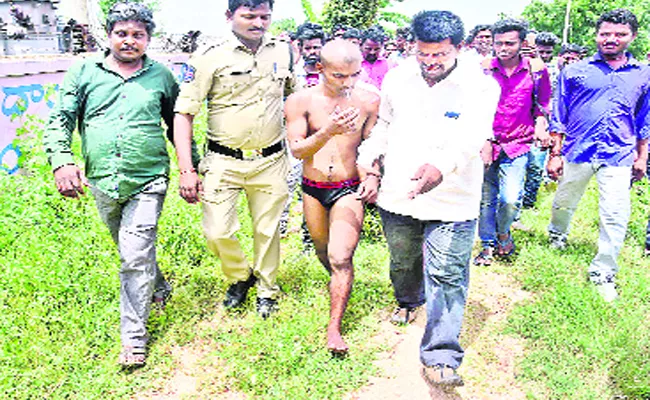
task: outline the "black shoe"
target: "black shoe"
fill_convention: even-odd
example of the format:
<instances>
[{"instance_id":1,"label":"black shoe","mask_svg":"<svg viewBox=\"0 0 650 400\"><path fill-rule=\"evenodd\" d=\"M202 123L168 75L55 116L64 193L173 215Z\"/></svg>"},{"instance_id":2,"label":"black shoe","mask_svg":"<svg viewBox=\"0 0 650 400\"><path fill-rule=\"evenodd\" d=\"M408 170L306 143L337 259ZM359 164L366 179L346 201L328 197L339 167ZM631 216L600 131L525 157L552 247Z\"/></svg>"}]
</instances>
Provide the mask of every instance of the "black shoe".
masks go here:
<instances>
[{"instance_id":1,"label":"black shoe","mask_svg":"<svg viewBox=\"0 0 650 400\"><path fill-rule=\"evenodd\" d=\"M224 307L228 309L235 308L241 306L245 302L248 290L256 283L257 279L252 272L250 276L246 281L241 281L231 284L226 293L226 297L223 303Z\"/></svg>"},{"instance_id":2,"label":"black shoe","mask_svg":"<svg viewBox=\"0 0 650 400\"><path fill-rule=\"evenodd\" d=\"M257 298L257 302L256 309L257 307L257 312L263 319L267 319L272 313L276 312L278 308L277 305L277 301L273 299L269 298Z\"/></svg>"}]
</instances>

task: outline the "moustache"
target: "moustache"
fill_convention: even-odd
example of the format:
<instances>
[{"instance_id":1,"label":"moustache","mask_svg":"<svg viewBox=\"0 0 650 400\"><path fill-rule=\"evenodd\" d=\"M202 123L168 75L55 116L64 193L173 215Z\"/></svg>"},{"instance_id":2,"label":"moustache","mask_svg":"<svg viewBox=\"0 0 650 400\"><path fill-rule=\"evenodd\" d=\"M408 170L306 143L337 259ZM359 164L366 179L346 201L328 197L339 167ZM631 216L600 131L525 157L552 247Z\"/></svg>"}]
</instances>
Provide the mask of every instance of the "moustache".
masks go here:
<instances>
[{"instance_id":1,"label":"moustache","mask_svg":"<svg viewBox=\"0 0 650 400\"><path fill-rule=\"evenodd\" d=\"M260 32L264 33L265 31L265 29L261 28L253 28L248 30L251 32Z\"/></svg>"},{"instance_id":2,"label":"moustache","mask_svg":"<svg viewBox=\"0 0 650 400\"><path fill-rule=\"evenodd\" d=\"M136 52L139 50L135 48L130 46L126 46L119 49L122 51L132 51Z\"/></svg>"},{"instance_id":3,"label":"moustache","mask_svg":"<svg viewBox=\"0 0 650 400\"><path fill-rule=\"evenodd\" d=\"M320 61L320 57L316 56L308 56L310 57L305 57L305 64L311 65L315 65L316 63Z\"/></svg>"}]
</instances>

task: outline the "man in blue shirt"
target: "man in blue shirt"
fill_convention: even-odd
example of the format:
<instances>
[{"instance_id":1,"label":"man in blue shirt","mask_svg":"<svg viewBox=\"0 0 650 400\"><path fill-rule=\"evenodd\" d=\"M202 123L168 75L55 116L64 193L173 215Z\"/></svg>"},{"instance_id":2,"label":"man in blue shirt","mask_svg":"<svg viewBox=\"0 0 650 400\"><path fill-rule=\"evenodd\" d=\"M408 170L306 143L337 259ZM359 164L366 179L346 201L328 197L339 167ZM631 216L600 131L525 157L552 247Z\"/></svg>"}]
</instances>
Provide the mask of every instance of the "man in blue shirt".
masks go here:
<instances>
[{"instance_id":1,"label":"man in blue shirt","mask_svg":"<svg viewBox=\"0 0 650 400\"><path fill-rule=\"evenodd\" d=\"M638 62L626 50L636 36L638 23L634 14L624 9L617 9L603 14L596 23L598 52L594 56L566 67L560 74L558 85L558 95L550 127L554 141L547 167L550 178L557 179L562 176L552 207L552 218L548 229L551 245L559 249L565 246L571 218L592 176L596 176L599 189L600 234L597 253L589 269L590 279L607 302L612 301L618 296L614 280L618 269L616 259L623 243L630 214L629 179L641 179L645 174L648 155L648 138L650 134L650 68Z\"/></svg>"}]
</instances>

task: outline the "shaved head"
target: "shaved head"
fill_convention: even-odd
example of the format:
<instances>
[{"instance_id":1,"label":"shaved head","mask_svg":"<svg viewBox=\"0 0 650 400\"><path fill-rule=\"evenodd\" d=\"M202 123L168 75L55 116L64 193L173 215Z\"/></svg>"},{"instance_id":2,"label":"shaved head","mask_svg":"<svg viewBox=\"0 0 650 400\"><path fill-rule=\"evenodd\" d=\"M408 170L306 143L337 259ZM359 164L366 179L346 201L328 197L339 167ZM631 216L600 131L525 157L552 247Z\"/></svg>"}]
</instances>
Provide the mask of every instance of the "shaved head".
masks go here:
<instances>
[{"instance_id":1,"label":"shaved head","mask_svg":"<svg viewBox=\"0 0 650 400\"><path fill-rule=\"evenodd\" d=\"M321 50L321 62L324 66L337 65L345 65L352 64L356 62L360 63L363 59L360 50L358 46L346 40L340 39L336 39L327 43Z\"/></svg>"}]
</instances>

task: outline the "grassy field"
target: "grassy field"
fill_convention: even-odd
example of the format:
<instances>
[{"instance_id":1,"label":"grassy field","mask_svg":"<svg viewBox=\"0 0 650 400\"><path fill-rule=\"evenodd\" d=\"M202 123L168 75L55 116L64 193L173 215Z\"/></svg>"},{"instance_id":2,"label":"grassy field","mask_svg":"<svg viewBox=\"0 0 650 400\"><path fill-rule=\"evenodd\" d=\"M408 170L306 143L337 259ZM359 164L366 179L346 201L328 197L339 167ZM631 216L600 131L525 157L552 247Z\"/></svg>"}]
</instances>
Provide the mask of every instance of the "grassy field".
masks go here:
<instances>
[{"instance_id":1,"label":"grassy field","mask_svg":"<svg viewBox=\"0 0 650 400\"><path fill-rule=\"evenodd\" d=\"M148 366L133 373L122 373L115 363L119 352L118 257L108 232L99 219L91 195L75 202L62 199L55 189L51 173L37 145L28 151L38 140L28 139L24 145L29 175L0 178L0 399L119 399L154 390L175 372L173 349L200 344L205 377L200 388L203 398L217 398L234 390L259 399L336 399L366 383L369 376L377 372L372 363L382 344L369 340L377 331L381 312L391 307L392 294L386 265L388 255L382 240L364 239L355 257L356 281L343 328L353 351L348 359L332 359L324 349L328 312L327 275L312 254L303 254L298 234L291 235L283 244L284 261L278 278L283 291L280 314L265 322L256 316L252 302L241 313L225 314L220 306L227 284L220 273L218 260L207 251L200 229L201 208L185 204L176 194L177 175L173 177L160 226L158 248L161 268L174 284L173 298L165 312L153 311L150 322L151 352ZM509 319L508 331L526 338L527 356L521 361L521 378L532 398L604 399L619 395L641 399L650 397L650 325L650 274L647 261L640 257L648 207L647 186L640 185L634 195L634 213L626 246L621 257L621 300L610 306L601 301L586 281L586 268L595 251L598 224L595 187L591 187L577 215L567 251L561 252L547 248L544 233L553 193L543 190L537 209L524 212L524 222L535 228L532 233L517 232L520 254L512 264L493 266L502 273L513 275L525 289L534 293L533 299L517 307ZM250 220L243 218L241 238L247 251L251 251ZM37 125L29 131L39 134ZM297 228L299 216L291 227Z\"/></svg>"}]
</instances>

